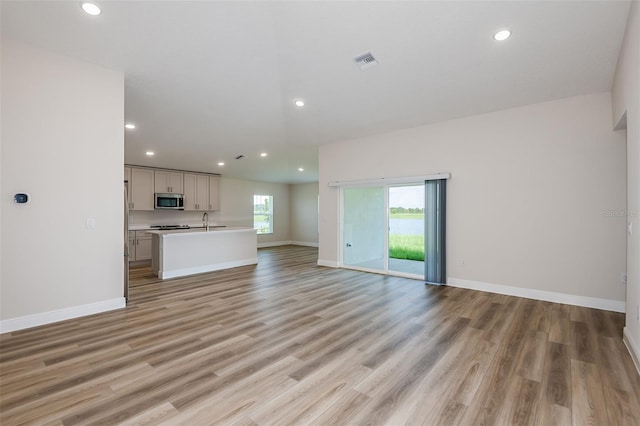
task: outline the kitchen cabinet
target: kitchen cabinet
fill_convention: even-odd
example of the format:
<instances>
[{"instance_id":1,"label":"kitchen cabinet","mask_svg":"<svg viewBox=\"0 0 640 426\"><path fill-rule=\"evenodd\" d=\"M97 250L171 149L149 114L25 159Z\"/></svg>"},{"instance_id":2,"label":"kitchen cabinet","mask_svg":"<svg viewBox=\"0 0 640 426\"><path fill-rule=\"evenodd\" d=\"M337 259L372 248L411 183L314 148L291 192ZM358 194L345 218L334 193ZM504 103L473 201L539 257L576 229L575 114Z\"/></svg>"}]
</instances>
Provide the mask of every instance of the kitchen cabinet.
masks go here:
<instances>
[{"instance_id":1,"label":"kitchen cabinet","mask_svg":"<svg viewBox=\"0 0 640 426\"><path fill-rule=\"evenodd\" d=\"M129 231L129 262L151 260L152 246L152 236L144 231Z\"/></svg>"},{"instance_id":2,"label":"kitchen cabinet","mask_svg":"<svg viewBox=\"0 0 640 426\"><path fill-rule=\"evenodd\" d=\"M207 211L209 206L209 180L210 175L185 173L184 176L184 211Z\"/></svg>"},{"instance_id":3,"label":"kitchen cabinet","mask_svg":"<svg viewBox=\"0 0 640 426\"><path fill-rule=\"evenodd\" d=\"M184 211L213 211L220 210L220 175L185 171L148 168L143 166L127 165L124 168L124 177L128 182L128 196L129 210L136 211L154 211L154 193L184 194Z\"/></svg>"},{"instance_id":4,"label":"kitchen cabinet","mask_svg":"<svg viewBox=\"0 0 640 426\"><path fill-rule=\"evenodd\" d=\"M131 205L131 193L130 189L131 185L131 168L129 167L124 167L124 180L128 182L127 187L127 205L129 209Z\"/></svg>"},{"instance_id":5,"label":"kitchen cabinet","mask_svg":"<svg viewBox=\"0 0 640 426\"><path fill-rule=\"evenodd\" d=\"M136 231L136 261L151 260L152 254L152 236L144 231Z\"/></svg>"},{"instance_id":6,"label":"kitchen cabinet","mask_svg":"<svg viewBox=\"0 0 640 426\"><path fill-rule=\"evenodd\" d=\"M220 176L209 176L209 211L215 211L220 210Z\"/></svg>"},{"instance_id":7,"label":"kitchen cabinet","mask_svg":"<svg viewBox=\"0 0 640 426\"><path fill-rule=\"evenodd\" d=\"M128 238L129 242L129 262L135 261L135 231L130 231L128 232L129 236Z\"/></svg>"},{"instance_id":8,"label":"kitchen cabinet","mask_svg":"<svg viewBox=\"0 0 640 426\"><path fill-rule=\"evenodd\" d=\"M183 194L183 173L179 172L164 170L155 170L154 177L154 184L156 193L174 193Z\"/></svg>"},{"instance_id":9,"label":"kitchen cabinet","mask_svg":"<svg viewBox=\"0 0 640 426\"><path fill-rule=\"evenodd\" d=\"M129 185L129 191L131 200L129 206L131 210L141 211L148 210L154 210L154 169L148 169L131 167L131 179Z\"/></svg>"}]
</instances>

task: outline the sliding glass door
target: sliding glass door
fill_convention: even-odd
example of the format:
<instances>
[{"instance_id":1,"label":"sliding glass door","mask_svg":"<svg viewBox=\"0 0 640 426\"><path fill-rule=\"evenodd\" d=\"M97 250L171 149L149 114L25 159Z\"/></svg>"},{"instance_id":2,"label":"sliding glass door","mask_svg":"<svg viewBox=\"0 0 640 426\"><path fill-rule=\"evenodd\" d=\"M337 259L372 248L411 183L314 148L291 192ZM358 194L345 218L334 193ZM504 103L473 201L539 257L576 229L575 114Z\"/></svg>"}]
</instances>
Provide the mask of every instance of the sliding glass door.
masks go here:
<instances>
[{"instance_id":1,"label":"sliding glass door","mask_svg":"<svg viewBox=\"0 0 640 426\"><path fill-rule=\"evenodd\" d=\"M422 279L433 284L441 284L446 282L445 264L446 192L446 178L420 182L391 185L348 187L342 187L342 265L346 267Z\"/></svg>"},{"instance_id":2,"label":"sliding glass door","mask_svg":"<svg viewBox=\"0 0 640 426\"><path fill-rule=\"evenodd\" d=\"M425 227L424 206L425 184L416 184L389 186L388 191L389 217L388 254L389 258L388 267L389 271L394 271L419 276L424 275L425 247Z\"/></svg>"},{"instance_id":3,"label":"sliding glass door","mask_svg":"<svg viewBox=\"0 0 640 426\"><path fill-rule=\"evenodd\" d=\"M342 234L343 246L343 265L374 270L386 270L386 258L385 254L386 240L385 187L362 187L360 188L344 188L343 193L343 230Z\"/></svg>"}]
</instances>

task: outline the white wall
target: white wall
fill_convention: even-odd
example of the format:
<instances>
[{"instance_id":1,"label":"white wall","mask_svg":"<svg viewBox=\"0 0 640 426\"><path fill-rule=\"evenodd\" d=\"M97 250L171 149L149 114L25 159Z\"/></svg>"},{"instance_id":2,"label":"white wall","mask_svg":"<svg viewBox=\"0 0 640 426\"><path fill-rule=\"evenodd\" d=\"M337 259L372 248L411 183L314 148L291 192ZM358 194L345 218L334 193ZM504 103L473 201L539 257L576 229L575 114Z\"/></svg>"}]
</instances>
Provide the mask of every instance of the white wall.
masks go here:
<instances>
[{"instance_id":1,"label":"white wall","mask_svg":"<svg viewBox=\"0 0 640 426\"><path fill-rule=\"evenodd\" d=\"M627 222L632 225L633 233L627 237L627 267L628 279L626 301L626 316L625 339L635 358L637 367L640 371L640 213L640 5L638 1L633 1L631 7L626 32L617 67L613 87L613 118L614 124L618 124L626 112L627 156Z\"/></svg>"},{"instance_id":2,"label":"white wall","mask_svg":"<svg viewBox=\"0 0 640 426\"><path fill-rule=\"evenodd\" d=\"M336 265L338 261L338 188L328 188L328 182L391 177L414 176L449 171L447 225L448 250L447 275L451 283L488 288L495 285L566 295L590 298L619 310L623 309L624 289L620 275L625 269L625 219L606 214L625 209L625 144L623 135L612 131L610 93L603 93L532 105L369 137L320 146L320 237L319 264Z\"/></svg>"},{"instance_id":3,"label":"white wall","mask_svg":"<svg viewBox=\"0 0 640 426\"><path fill-rule=\"evenodd\" d=\"M313 183L297 184L290 185L291 214L290 215L291 241L298 243L302 243L306 245L317 245L318 241L318 182Z\"/></svg>"},{"instance_id":4,"label":"white wall","mask_svg":"<svg viewBox=\"0 0 640 426\"><path fill-rule=\"evenodd\" d=\"M288 184L282 184L235 179L222 176L220 182L220 199L221 211L209 212L209 223L219 225L253 227L253 195L272 195L274 199L274 234L258 235L258 245L264 245L270 243L285 243L290 241L290 197ZM133 211L130 217L130 225L169 224L179 224L198 225L202 223L203 212L167 211L151 211L147 212Z\"/></svg>"},{"instance_id":5,"label":"white wall","mask_svg":"<svg viewBox=\"0 0 640 426\"><path fill-rule=\"evenodd\" d=\"M0 305L0 326L4 331L123 306L123 195L122 168L124 153L124 74L42 51L4 38L2 42L2 110L1 230L2 242ZM16 192L29 192L32 200L26 205L15 205L11 199ZM96 229L86 229L86 219L95 217Z\"/></svg>"}]
</instances>

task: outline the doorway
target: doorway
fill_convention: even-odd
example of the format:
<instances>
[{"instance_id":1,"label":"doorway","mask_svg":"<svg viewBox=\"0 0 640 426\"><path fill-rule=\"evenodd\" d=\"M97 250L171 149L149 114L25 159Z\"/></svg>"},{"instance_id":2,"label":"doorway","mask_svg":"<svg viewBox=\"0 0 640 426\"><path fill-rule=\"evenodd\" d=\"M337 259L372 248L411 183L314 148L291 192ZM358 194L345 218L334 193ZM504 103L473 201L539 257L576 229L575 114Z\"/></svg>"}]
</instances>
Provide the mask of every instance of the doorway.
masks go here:
<instances>
[{"instance_id":1,"label":"doorway","mask_svg":"<svg viewBox=\"0 0 640 426\"><path fill-rule=\"evenodd\" d=\"M396 183L356 186L341 186L341 199L340 266L347 268L424 280L428 283L438 285L446 283L446 240L445 236L446 220L446 179L439 174L437 178L414 181L408 180Z\"/></svg>"},{"instance_id":2,"label":"doorway","mask_svg":"<svg viewBox=\"0 0 640 426\"><path fill-rule=\"evenodd\" d=\"M393 271L424 277L425 259L425 188L424 183L388 186L388 198L389 202L388 217L389 224L388 229L388 255L389 259L388 266L389 271Z\"/></svg>"}]
</instances>

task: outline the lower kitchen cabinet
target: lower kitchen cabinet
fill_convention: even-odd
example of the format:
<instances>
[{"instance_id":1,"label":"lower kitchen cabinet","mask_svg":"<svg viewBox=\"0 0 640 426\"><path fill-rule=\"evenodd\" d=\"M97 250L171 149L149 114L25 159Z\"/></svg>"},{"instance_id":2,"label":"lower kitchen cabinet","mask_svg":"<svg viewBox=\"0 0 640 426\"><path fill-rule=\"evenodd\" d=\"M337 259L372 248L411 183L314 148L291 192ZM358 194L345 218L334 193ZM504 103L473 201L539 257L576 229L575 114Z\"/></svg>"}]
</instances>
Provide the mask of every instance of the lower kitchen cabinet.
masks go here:
<instances>
[{"instance_id":1,"label":"lower kitchen cabinet","mask_svg":"<svg viewBox=\"0 0 640 426\"><path fill-rule=\"evenodd\" d=\"M129 262L151 260L152 254L152 237L144 231L129 231Z\"/></svg>"},{"instance_id":2,"label":"lower kitchen cabinet","mask_svg":"<svg viewBox=\"0 0 640 426\"><path fill-rule=\"evenodd\" d=\"M129 262L135 261L135 242L136 244L135 235L135 231L130 231L128 232L129 236Z\"/></svg>"}]
</instances>

